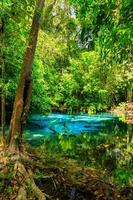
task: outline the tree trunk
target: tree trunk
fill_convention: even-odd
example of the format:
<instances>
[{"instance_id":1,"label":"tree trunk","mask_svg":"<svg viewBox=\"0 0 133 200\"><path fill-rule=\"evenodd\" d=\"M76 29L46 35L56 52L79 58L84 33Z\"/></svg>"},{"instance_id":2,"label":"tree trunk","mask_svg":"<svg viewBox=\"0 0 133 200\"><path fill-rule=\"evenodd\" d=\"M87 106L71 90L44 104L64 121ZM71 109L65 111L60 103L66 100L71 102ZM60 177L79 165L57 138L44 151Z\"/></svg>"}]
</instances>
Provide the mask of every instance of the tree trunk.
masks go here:
<instances>
[{"instance_id":1,"label":"tree trunk","mask_svg":"<svg viewBox=\"0 0 133 200\"><path fill-rule=\"evenodd\" d=\"M32 85L32 65L34 57L37 41L38 34L39 28L39 24L44 4L44 0L38 0L37 3L33 18L31 29L29 36L29 41L25 54L22 69L20 76L20 77L14 103L12 115L10 123L9 138L9 149L12 151L21 149L20 148L22 133L22 124L25 122L27 114L29 110L30 104L31 95Z\"/></svg>"},{"instance_id":2,"label":"tree trunk","mask_svg":"<svg viewBox=\"0 0 133 200\"><path fill-rule=\"evenodd\" d=\"M4 38L4 22L1 18L0 25L0 62L2 74L2 88L1 103L1 118L2 134L2 142L4 146L5 144L5 68L3 54Z\"/></svg>"},{"instance_id":3,"label":"tree trunk","mask_svg":"<svg viewBox=\"0 0 133 200\"><path fill-rule=\"evenodd\" d=\"M131 103L132 101L132 94L133 96L132 91L132 85L131 83L128 87L127 92L127 102Z\"/></svg>"}]
</instances>

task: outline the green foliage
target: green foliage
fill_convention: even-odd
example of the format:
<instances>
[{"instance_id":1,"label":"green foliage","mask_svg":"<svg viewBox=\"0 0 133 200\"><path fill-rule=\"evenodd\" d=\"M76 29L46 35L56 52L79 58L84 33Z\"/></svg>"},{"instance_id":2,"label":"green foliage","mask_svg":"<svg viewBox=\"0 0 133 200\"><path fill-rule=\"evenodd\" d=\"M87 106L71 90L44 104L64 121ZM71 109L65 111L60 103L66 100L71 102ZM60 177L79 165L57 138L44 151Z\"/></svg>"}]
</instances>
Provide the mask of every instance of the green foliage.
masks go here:
<instances>
[{"instance_id":1,"label":"green foliage","mask_svg":"<svg viewBox=\"0 0 133 200\"><path fill-rule=\"evenodd\" d=\"M4 1L0 2L0 8L2 12L0 12L0 16L3 21L4 27L4 45L3 47L4 61L6 72L6 105L8 109L11 107L14 99L15 92L17 85L19 77L20 70L23 62L24 51L26 47L27 40L29 29L31 23L31 19L33 12L34 5L34 1L27 2L26 0L22 1L17 0L15 2L11 0L9 1Z\"/></svg>"},{"instance_id":2,"label":"green foliage","mask_svg":"<svg viewBox=\"0 0 133 200\"><path fill-rule=\"evenodd\" d=\"M132 179L133 170L131 169L124 170L126 169L124 168L118 168L115 173L114 176L117 183L120 182L118 183L122 185L126 184L126 185L130 183L130 179L131 181Z\"/></svg>"},{"instance_id":3,"label":"green foliage","mask_svg":"<svg viewBox=\"0 0 133 200\"><path fill-rule=\"evenodd\" d=\"M31 105L31 112L46 113L51 111L74 112L88 112L88 113L105 111L109 109L114 105L126 100L131 101L132 97L133 79L131 44L133 25L132 20L132 2L128 0L121 1L99 0L95 1L91 0L83 1L80 0L76 1L72 0L66 1L61 0L56 2L48 0L46 3L41 24L41 28L38 39L38 44L36 54L34 61L33 74L33 91ZM14 4L13 0L0 3L2 9L0 15L4 22L4 61L6 69L6 107L11 110L16 89L19 77L20 69L22 65L24 53L27 43L35 2L33 1L21 1L17 0Z\"/></svg>"},{"instance_id":4,"label":"green foliage","mask_svg":"<svg viewBox=\"0 0 133 200\"><path fill-rule=\"evenodd\" d=\"M42 173L41 170L37 169L35 171L35 179L39 180L44 178L44 170Z\"/></svg>"},{"instance_id":5,"label":"green foliage","mask_svg":"<svg viewBox=\"0 0 133 200\"><path fill-rule=\"evenodd\" d=\"M27 194L30 198L31 196L32 198L33 194L32 188L31 184L28 184L26 188Z\"/></svg>"},{"instance_id":6,"label":"green foliage","mask_svg":"<svg viewBox=\"0 0 133 200\"><path fill-rule=\"evenodd\" d=\"M11 195L13 192L13 188L10 186L9 185L6 189L6 194Z\"/></svg>"},{"instance_id":7,"label":"green foliage","mask_svg":"<svg viewBox=\"0 0 133 200\"><path fill-rule=\"evenodd\" d=\"M4 187L4 182L2 180L0 183L0 192L2 192Z\"/></svg>"},{"instance_id":8,"label":"green foliage","mask_svg":"<svg viewBox=\"0 0 133 200\"><path fill-rule=\"evenodd\" d=\"M0 177L0 193L7 194L9 195L13 193L12 183L11 182L14 177L14 173L13 172L9 172L6 174L2 174L1 172Z\"/></svg>"}]
</instances>

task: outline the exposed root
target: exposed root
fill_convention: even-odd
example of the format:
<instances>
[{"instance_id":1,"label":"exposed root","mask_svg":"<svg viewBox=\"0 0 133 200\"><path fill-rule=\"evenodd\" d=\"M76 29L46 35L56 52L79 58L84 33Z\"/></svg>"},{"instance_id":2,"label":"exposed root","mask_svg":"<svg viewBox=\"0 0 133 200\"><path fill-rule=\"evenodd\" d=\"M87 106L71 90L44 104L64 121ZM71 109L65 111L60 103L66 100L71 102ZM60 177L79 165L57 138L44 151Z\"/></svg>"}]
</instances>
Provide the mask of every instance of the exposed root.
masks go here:
<instances>
[{"instance_id":1,"label":"exposed root","mask_svg":"<svg viewBox=\"0 0 133 200\"><path fill-rule=\"evenodd\" d=\"M25 187L22 186L22 188L21 186L18 192L18 196L17 194L16 200L27 200L27 193Z\"/></svg>"},{"instance_id":2,"label":"exposed root","mask_svg":"<svg viewBox=\"0 0 133 200\"><path fill-rule=\"evenodd\" d=\"M17 200L29 200L27 190L28 186L30 186L32 193L32 195L33 199L44 200L46 200L45 194L41 191L35 183L33 178L34 176L31 170L32 168L30 170L25 168L25 166L29 166L29 164L31 168L33 166L30 164L29 163L33 162L31 158L26 154L27 153L23 154L19 152L13 153L13 154L7 151L0 151L0 179L3 180L7 175L8 174L14 174L11 176L13 176L10 181L10 184L7 185L11 186L12 184L12 189L14 193L13 196L17 196L14 198ZM11 198L9 197L10 198L2 197L2 200L9 199ZM28 163L28 165L24 165L23 163ZM0 198L1 200L1 196Z\"/></svg>"},{"instance_id":3,"label":"exposed root","mask_svg":"<svg viewBox=\"0 0 133 200\"><path fill-rule=\"evenodd\" d=\"M30 173L26 171L26 170L23 164L18 161L15 163L14 170L20 173L24 178L24 182L26 182L23 184L30 185L33 192L33 195L39 200L45 200L46 198L45 199L45 194L38 188L33 179L32 176L31 171Z\"/></svg>"}]
</instances>

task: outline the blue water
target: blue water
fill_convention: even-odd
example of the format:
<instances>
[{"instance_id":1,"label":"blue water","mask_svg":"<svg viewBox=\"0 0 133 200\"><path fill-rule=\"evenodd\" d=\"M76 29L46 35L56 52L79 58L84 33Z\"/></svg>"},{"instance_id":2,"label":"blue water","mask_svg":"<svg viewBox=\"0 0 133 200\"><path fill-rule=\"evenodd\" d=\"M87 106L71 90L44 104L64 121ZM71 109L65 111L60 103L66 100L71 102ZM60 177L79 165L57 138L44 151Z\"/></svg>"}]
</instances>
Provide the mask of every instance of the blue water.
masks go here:
<instances>
[{"instance_id":1,"label":"blue water","mask_svg":"<svg viewBox=\"0 0 133 200\"><path fill-rule=\"evenodd\" d=\"M57 114L50 114L46 116L44 115L32 115L29 117L29 121L25 131L25 135L27 139L31 140L35 139L38 140L41 138L47 138L48 135L58 134L73 135L78 135L83 133L90 134L97 133L101 130L106 129L110 129L110 127L115 127L118 121L118 117L117 116L110 113L103 113L101 114L94 115L82 114L77 115Z\"/></svg>"}]
</instances>

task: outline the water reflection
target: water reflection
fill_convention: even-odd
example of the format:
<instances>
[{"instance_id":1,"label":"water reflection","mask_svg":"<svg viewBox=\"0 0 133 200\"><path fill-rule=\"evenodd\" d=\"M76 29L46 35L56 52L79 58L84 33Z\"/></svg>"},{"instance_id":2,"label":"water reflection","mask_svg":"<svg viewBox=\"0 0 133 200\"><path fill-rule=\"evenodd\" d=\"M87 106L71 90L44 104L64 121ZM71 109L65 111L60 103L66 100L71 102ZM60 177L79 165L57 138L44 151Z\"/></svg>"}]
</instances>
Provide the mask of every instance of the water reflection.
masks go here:
<instances>
[{"instance_id":1,"label":"water reflection","mask_svg":"<svg viewBox=\"0 0 133 200\"><path fill-rule=\"evenodd\" d=\"M25 131L25 135L26 137L32 145L39 145L45 143L45 147L48 151L52 152L56 152L72 158L80 160L83 164L93 164L102 166L109 170L113 170L119 162L124 164L124 155L127 159L126 163L128 162L132 162L132 155L131 151L133 143L132 134L132 125L128 125L120 120L119 122L118 116L107 113L96 115L70 115L52 114L47 116L35 115L30 116L28 125Z\"/></svg>"},{"instance_id":2,"label":"water reflection","mask_svg":"<svg viewBox=\"0 0 133 200\"><path fill-rule=\"evenodd\" d=\"M83 165L99 167L111 173L114 173L114 176L119 177L122 181L122 183L130 180L133 176L133 124L127 124L119 120L117 116L112 114L104 113L105 114L93 115L70 115L52 114L47 116L39 115L33 115L29 117L29 121L27 126L25 127L24 134L25 139L29 141L29 143L35 146L43 145L45 150L55 156L59 153L65 158L66 157L72 158L77 160Z\"/></svg>"},{"instance_id":3,"label":"water reflection","mask_svg":"<svg viewBox=\"0 0 133 200\"><path fill-rule=\"evenodd\" d=\"M44 136L47 134L61 133L66 134L76 134L94 132L98 132L102 129L100 128L105 128L110 126L110 121L113 125L118 121L118 117L115 115L104 113L105 114L93 115L77 115L53 114L46 116L37 115L33 115L29 117L29 123L27 129L30 131L32 131L32 135L34 135L34 131L38 131L40 136L40 131L43 136Z\"/></svg>"}]
</instances>

